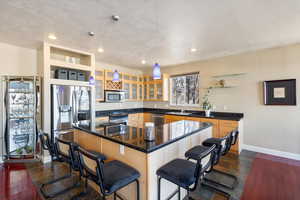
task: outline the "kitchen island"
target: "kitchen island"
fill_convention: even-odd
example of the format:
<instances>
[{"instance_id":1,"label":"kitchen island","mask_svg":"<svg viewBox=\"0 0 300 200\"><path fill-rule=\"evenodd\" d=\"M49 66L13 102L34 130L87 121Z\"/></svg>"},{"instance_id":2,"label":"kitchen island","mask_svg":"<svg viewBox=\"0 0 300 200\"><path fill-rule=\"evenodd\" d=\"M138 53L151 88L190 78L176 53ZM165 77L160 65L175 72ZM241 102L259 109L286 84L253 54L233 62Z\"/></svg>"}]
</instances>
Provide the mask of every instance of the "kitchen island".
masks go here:
<instances>
[{"instance_id":1,"label":"kitchen island","mask_svg":"<svg viewBox=\"0 0 300 200\"><path fill-rule=\"evenodd\" d=\"M156 170L166 163L176 158L184 158L184 153L193 146L201 144L202 141L212 136L212 127L210 123L209 123L184 120L155 126L155 140L151 142L144 141L145 128L141 128L121 125L103 128L104 127L98 127L95 122L87 121L83 121L75 125L74 138L74 142L87 149L100 152L106 155L110 160L113 159L119 160L133 167L139 171L141 175L140 179L140 198L143 200L157 200L157 181ZM136 190L135 183L133 183L118 192L125 199L135 199ZM165 199L169 195L176 190L176 186L169 182L163 180L162 185L162 199ZM98 192L99 188L94 184L90 183Z\"/></svg>"}]
</instances>

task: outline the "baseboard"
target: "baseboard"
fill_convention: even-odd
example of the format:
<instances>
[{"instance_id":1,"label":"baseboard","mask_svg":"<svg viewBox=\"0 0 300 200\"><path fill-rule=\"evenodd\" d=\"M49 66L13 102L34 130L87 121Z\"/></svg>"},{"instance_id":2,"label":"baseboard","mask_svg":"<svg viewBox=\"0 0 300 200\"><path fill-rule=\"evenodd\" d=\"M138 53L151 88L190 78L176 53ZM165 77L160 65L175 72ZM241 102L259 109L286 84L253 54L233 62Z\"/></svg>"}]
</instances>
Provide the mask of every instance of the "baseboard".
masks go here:
<instances>
[{"instance_id":1,"label":"baseboard","mask_svg":"<svg viewBox=\"0 0 300 200\"><path fill-rule=\"evenodd\" d=\"M268 154L281 157L297 160L300 160L300 154L296 154L288 152L281 151L265 148L256 146L248 145L243 144L242 147L245 150L247 150L262 153Z\"/></svg>"}]
</instances>

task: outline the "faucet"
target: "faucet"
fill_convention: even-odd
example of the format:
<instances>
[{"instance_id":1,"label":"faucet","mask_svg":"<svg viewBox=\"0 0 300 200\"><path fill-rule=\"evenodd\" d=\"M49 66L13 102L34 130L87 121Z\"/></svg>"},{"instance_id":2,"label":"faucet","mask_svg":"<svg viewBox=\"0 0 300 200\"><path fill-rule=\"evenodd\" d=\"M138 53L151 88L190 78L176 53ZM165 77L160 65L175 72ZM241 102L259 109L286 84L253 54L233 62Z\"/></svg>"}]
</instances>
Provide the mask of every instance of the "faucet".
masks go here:
<instances>
[{"instance_id":1,"label":"faucet","mask_svg":"<svg viewBox=\"0 0 300 200\"><path fill-rule=\"evenodd\" d=\"M182 107L181 109L181 113L184 113L184 109Z\"/></svg>"}]
</instances>

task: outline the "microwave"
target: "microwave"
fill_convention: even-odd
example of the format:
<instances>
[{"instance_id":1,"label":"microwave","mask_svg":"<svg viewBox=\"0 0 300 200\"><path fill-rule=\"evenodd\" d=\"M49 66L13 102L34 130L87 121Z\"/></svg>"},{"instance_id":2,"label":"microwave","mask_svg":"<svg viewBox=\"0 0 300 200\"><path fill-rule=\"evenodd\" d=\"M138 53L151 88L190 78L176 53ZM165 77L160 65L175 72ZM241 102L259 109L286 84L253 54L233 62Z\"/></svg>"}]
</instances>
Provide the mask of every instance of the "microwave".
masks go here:
<instances>
[{"instance_id":1,"label":"microwave","mask_svg":"<svg viewBox=\"0 0 300 200\"><path fill-rule=\"evenodd\" d=\"M125 92L123 91L107 90L105 90L105 102L109 102L114 103L123 102L125 99Z\"/></svg>"}]
</instances>

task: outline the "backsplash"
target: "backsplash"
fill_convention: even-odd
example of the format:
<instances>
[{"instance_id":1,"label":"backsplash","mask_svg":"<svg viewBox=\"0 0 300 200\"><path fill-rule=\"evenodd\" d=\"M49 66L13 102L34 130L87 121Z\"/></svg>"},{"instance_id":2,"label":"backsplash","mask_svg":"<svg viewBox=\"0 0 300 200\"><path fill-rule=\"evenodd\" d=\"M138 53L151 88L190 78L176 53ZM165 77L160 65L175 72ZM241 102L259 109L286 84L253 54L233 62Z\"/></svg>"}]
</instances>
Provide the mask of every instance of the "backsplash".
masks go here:
<instances>
[{"instance_id":1,"label":"backsplash","mask_svg":"<svg viewBox=\"0 0 300 200\"><path fill-rule=\"evenodd\" d=\"M185 106L173 106L168 103L170 102L143 102L143 107L146 108L152 108L169 109L182 109L180 108L187 110L202 110L200 106L192 106L194 107L187 106L189 107Z\"/></svg>"},{"instance_id":2,"label":"backsplash","mask_svg":"<svg viewBox=\"0 0 300 200\"><path fill-rule=\"evenodd\" d=\"M107 103L103 102L105 103L96 103L95 106L95 110L98 111L108 110L123 109L140 108L144 107L143 106L143 102L130 102L114 103Z\"/></svg>"}]
</instances>

